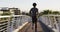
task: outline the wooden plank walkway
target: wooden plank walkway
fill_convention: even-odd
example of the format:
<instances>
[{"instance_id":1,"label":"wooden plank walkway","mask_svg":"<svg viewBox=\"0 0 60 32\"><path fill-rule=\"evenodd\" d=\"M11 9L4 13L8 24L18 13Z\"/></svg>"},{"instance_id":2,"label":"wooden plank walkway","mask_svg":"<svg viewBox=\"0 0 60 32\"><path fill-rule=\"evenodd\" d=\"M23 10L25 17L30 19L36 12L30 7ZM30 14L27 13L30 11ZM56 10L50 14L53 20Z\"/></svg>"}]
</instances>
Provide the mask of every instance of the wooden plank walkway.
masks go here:
<instances>
[{"instance_id":1,"label":"wooden plank walkway","mask_svg":"<svg viewBox=\"0 0 60 32\"><path fill-rule=\"evenodd\" d=\"M24 28L18 31L19 32L35 32L34 29L36 28L32 29L32 23L28 23ZM42 28L39 22L37 22L37 32L43 32Z\"/></svg>"}]
</instances>

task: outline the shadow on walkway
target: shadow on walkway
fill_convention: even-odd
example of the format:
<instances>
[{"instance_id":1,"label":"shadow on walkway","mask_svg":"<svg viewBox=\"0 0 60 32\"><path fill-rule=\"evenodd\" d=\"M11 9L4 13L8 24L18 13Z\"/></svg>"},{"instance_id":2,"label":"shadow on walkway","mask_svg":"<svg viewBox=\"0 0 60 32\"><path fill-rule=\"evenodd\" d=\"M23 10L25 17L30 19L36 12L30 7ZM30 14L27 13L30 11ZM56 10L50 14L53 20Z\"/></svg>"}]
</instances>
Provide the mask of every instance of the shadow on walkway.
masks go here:
<instances>
[{"instance_id":1,"label":"shadow on walkway","mask_svg":"<svg viewBox=\"0 0 60 32\"><path fill-rule=\"evenodd\" d=\"M39 21L39 23L40 23L42 28L44 32L54 32L51 28L47 27L44 23L41 22L43 21Z\"/></svg>"},{"instance_id":2,"label":"shadow on walkway","mask_svg":"<svg viewBox=\"0 0 60 32\"><path fill-rule=\"evenodd\" d=\"M25 30L25 32L29 32L27 31L30 27L29 25Z\"/></svg>"}]
</instances>

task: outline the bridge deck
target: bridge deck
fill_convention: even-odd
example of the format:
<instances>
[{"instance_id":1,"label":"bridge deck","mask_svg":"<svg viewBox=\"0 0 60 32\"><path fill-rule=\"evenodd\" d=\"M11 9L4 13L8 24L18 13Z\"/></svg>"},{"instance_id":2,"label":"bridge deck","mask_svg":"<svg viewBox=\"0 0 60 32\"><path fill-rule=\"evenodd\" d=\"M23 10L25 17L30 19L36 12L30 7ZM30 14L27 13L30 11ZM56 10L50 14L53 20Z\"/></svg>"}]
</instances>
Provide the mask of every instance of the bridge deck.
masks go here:
<instances>
[{"instance_id":1,"label":"bridge deck","mask_svg":"<svg viewBox=\"0 0 60 32\"><path fill-rule=\"evenodd\" d=\"M19 32L34 32L34 29L32 29L32 23L28 23L23 29L19 30ZM42 28L39 22L37 22L37 25L38 29L37 27L37 32L43 32Z\"/></svg>"}]
</instances>

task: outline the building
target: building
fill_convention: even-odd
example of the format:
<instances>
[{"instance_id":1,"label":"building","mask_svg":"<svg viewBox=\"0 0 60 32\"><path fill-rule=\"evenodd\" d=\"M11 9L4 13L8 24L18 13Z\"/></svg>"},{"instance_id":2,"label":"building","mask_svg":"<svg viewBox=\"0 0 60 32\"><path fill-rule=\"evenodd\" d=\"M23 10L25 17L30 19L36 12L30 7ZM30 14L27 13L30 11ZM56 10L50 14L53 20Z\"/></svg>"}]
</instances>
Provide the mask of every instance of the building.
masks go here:
<instances>
[{"instance_id":1,"label":"building","mask_svg":"<svg viewBox=\"0 0 60 32\"><path fill-rule=\"evenodd\" d=\"M17 8L9 8L9 12L10 11L12 15L20 15L20 10Z\"/></svg>"},{"instance_id":2,"label":"building","mask_svg":"<svg viewBox=\"0 0 60 32\"><path fill-rule=\"evenodd\" d=\"M4 14L3 13L3 11L0 11L0 15Z\"/></svg>"},{"instance_id":3,"label":"building","mask_svg":"<svg viewBox=\"0 0 60 32\"><path fill-rule=\"evenodd\" d=\"M20 10L17 8L10 8L4 7L0 9L1 14L0 12L0 14L3 15L20 15Z\"/></svg>"},{"instance_id":4,"label":"building","mask_svg":"<svg viewBox=\"0 0 60 32\"><path fill-rule=\"evenodd\" d=\"M2 15L10 15L11 14L8 8L4 7L5 8L1 8L0 11L3 11Z\"/></svg>"}]
</instances>

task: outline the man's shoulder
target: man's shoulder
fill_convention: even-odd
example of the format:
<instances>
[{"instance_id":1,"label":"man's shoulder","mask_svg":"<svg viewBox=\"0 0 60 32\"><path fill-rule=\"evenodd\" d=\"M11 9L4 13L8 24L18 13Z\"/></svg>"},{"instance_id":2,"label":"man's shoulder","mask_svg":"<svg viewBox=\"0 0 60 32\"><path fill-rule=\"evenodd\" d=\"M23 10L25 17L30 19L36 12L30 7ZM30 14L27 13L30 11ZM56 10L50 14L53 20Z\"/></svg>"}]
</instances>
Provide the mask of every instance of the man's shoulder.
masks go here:
<instances>
[{"instance_id":1,"label":"man's shoulder","mask_svg":"<svg viewBox=\"0 0 60 32\"><path fill-rule=\"evenodd\" d=\"M38 9L37 7L36 9Z\"/></svg>"},{"instance_id":2,"label":"man's shoulder","mask_svg":"<svg viewBox=\"0 0 60 32\"><path fill-rule=\"evenodd\" d=\"M33 9L39 9L37 8L30 8Z\"/></svg>"},{"instance_id":3,"label":"man's shoulder","mask_svg":"<svg viewBox=\"0 0 60 32\"><path fill-rule=\"evenodd\" d=\"M33 9L33 8L34 7L30 8Z\"/></svg>"}]
</instances>

